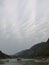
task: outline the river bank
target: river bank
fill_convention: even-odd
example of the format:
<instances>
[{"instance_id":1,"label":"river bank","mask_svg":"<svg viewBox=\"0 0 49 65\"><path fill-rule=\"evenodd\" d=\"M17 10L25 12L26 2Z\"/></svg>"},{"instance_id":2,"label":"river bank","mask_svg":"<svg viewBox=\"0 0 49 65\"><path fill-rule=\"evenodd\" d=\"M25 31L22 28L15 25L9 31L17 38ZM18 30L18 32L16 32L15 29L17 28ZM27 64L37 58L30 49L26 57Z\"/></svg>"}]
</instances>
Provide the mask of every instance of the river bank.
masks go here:
<instances>
[{"instance_id":1,"label":"river bank","mask_svg":"<svg viewBox=\"0 0 49 65\"><path fill-rule=\"evenodd\" d=\"M47 57L45 58L40 59L44 62L49 63L49 57Z\"/></svg>"}]
</instances>

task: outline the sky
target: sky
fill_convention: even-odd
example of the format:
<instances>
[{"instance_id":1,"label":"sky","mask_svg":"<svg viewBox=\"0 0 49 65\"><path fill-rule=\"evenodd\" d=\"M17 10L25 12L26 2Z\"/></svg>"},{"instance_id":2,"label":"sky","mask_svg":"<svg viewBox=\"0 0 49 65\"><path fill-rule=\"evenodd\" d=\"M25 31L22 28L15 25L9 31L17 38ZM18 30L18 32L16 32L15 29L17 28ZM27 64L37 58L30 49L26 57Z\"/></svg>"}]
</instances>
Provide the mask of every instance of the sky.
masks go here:
<instances>
[{"instance_id":1,"label":"sky","mask_svg":"<svg viewBox=\"0 0 49 65\"><path fill-rule=\"evenodd\" d=\"M13 54L25 49L28 49L32 46L38 43L45 41L47 41L47 40L49 37L49 0L0 0L0 50L4 52L5 53L9 54Z\"/></svg>"}]
</instances>

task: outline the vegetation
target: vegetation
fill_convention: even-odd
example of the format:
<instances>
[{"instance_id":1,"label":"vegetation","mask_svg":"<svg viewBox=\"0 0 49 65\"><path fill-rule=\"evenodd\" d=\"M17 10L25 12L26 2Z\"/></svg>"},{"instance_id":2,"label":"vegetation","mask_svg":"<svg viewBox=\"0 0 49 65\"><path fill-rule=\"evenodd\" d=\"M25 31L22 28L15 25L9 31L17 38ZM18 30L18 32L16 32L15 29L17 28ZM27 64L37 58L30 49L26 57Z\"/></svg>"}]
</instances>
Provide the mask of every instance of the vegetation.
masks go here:
<instances>
[{"instance_id":1,"label":"vegetation","mask_svg":"<svg viewBox=\"0 0 49 65\"><path fill-rule=\"evenodd\" d=\"M38 58L49 57L49 38L46 42L42 42L37 44L33 46L29 49L24 50L20 52L10 56L6 54L4 54L1 50L0 53L0 59L13 58L19 57L24 58Z\"/></svg>"},{"instance_id":2,"label":"vegetation","mask_svg":"<svg viewBox=\"0 0 49 65\"><path fill-rule=\"evenodd\" d=\"M12 58L8 55L6 54L5 54L1 51L0 52L0 59Z\"/></svg>"},{"instance_id":3,"label":"vegetation","mask_svg":"<svg viewBox=\"0 0 49 65\"><path fill-rule=\"evenodd\" d=\"M49 57L49 38L48 41L39 43L31 47L30 49L24 50L20 52L15 54L16 57L29 58L40 58L45 57Z\"/></svg>"}]
</instances>

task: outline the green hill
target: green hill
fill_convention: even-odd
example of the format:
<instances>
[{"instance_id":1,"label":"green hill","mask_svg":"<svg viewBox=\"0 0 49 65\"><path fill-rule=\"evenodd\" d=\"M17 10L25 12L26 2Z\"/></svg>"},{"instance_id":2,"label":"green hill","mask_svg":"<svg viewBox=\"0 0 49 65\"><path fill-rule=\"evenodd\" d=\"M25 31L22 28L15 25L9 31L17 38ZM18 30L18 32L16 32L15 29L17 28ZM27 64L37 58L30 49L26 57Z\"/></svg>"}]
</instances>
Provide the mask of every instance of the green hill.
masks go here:
<instances>
[{"instance_id":1,"label":"green hill","mask_svg":"<svg viewBox=\"0 0 49 65\"><path fill-rule=\"evenodd\" d=\"M12 58L10 56L6 54L1 51L0 52L0 59Z\"/></svg>"},{"instance_id":2,"label":"green hill","mask_svg":"<svg viewBox=\"0 0 49 65\"><path fill-rule=\"evenodd\" d=\"M16 57L28 58L32 58L43 57L49 57L49 38L46 42L42 42L35 45L30 48L31 49L24 50L20 52L15 54Z\"/></svg>"}]
</instances>

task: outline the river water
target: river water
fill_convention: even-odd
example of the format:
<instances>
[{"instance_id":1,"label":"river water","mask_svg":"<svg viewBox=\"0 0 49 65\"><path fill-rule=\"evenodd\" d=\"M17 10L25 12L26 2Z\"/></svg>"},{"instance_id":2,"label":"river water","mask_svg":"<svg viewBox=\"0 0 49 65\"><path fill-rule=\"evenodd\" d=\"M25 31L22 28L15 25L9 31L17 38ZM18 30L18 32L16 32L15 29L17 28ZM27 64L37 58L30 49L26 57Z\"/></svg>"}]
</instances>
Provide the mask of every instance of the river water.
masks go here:
<instances>
[{"instance_id":1,"label":"river water","mask_svg":"<svg viewBox=\"0 0 49 65\"><path fill-rule=\"evenodd\" d=\"M15 60L17 59L8 59L6 60L0 60L0 65L48 65L48 64L37 60L29 59L23 59L20 61Z\"/></svg>"}]
</instances>

